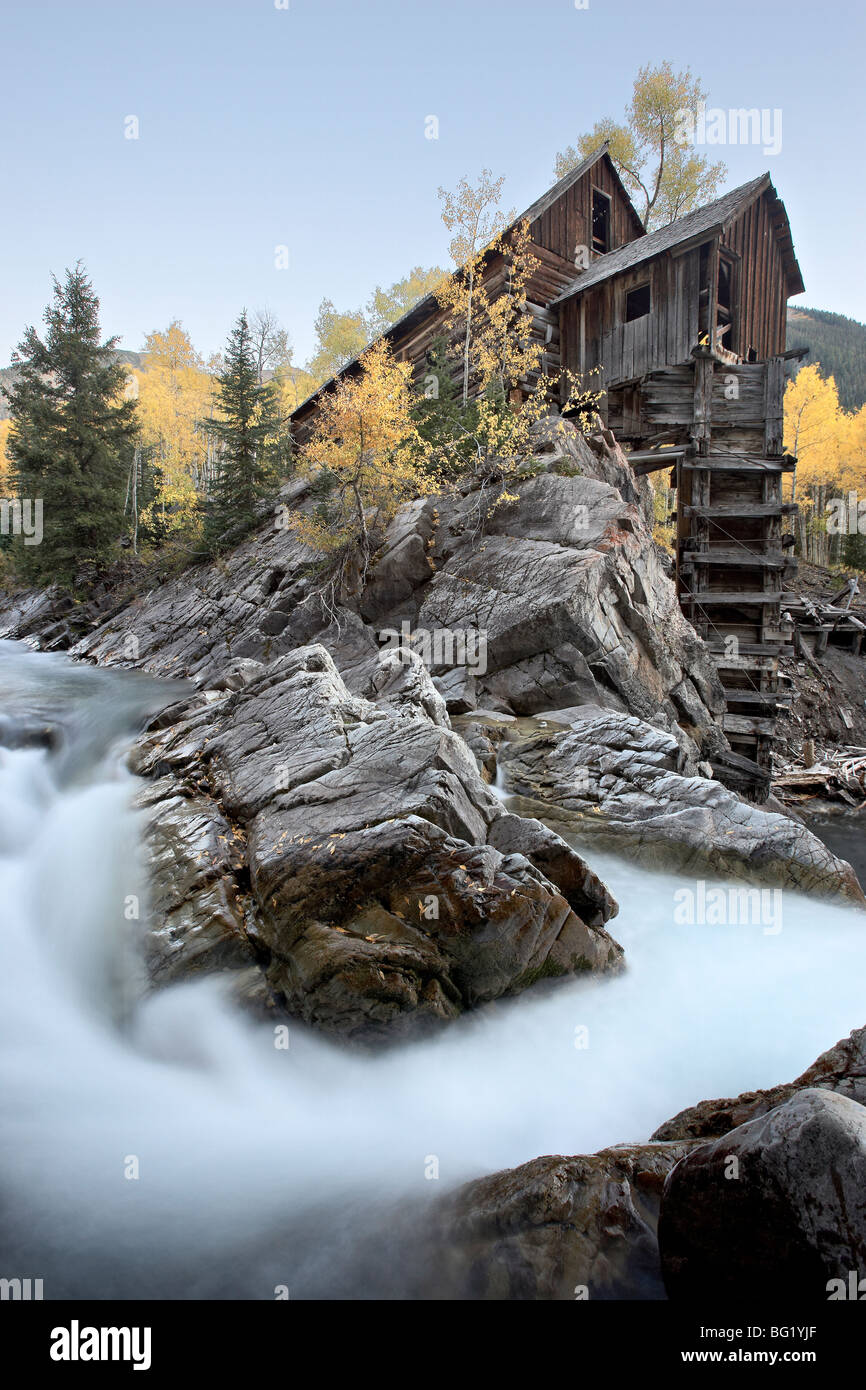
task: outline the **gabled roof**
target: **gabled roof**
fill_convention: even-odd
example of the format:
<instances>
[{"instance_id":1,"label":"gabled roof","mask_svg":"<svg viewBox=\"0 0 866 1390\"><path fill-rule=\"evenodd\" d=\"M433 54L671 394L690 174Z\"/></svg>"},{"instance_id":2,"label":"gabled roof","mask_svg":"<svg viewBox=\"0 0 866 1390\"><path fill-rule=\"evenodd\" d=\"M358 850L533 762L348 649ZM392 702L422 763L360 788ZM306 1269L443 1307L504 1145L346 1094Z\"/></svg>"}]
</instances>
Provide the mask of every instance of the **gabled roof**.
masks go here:
<instances>
[{"instance_id":1,"label":"gabled roof","mask_svg":"<svg viewBox=\"0 0 866 1390\"><path fill-rule=\"evenodd\" d=\"M795 254L787 214L767 173L723 195L713 202L633 242L628 243L600 257L576 277L566 289L553 303L558 304L612 277L629 270L666 252L691 242L699 243L726 230L735 219L758 197L766 191L770 192L775 203L775 224L781 245L790 294L802 293L804 286Z\"/></svg>"},{"instance_id":2,"label":"gabled roof","mask_svg":"<svg viewBox=\"0 0 866 1390\"><path fill-rule=\"evenodd\" d=\"M436 292L432 291L409 309L384 332L365 346L358 355L345 364L336 374L321 385L296 407L289 418L297 415L341 377L357 368L364 353L381 337L389 338L393 335L422 321L436 305ZM565 175L523 213L507 226L505 232L510 231L524 221L531 223L538 219L559 198L607 154L609 142L605 141L599 147ZM630 207L631 202L611 160L610 165L621 188L626 201ZM637 226L642 227L638 213L633 209Z\"/></svg>"},{"instance_id":3,"label":"gabled roof","mask_svg":"<svg viewBox=\"0 0 866 1390\"><path fill-rule=\"evenodd\" d=\"M520 216L512 226L525 220L531 224L542 216L549 208L598 163L601 158L609 154L609 141L605 140L599 147L567 173ZM646 231L612 160L609 159L610 168L626 204L632 212L636 226L640 229L640 235L646 235Z\"/></svg>"}]
</instances>

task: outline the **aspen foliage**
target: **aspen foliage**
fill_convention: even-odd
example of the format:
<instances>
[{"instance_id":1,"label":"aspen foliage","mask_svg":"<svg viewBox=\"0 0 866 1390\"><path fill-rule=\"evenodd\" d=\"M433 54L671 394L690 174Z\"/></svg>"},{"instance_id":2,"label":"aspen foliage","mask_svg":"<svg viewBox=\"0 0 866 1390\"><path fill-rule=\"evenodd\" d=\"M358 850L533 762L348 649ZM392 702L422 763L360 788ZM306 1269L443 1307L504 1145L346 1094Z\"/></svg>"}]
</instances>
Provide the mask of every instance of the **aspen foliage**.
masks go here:
<instances>
[{"instance_id":1,"label":"aspen foliage","mask_svg":"<svg viewBox=\"0 0 866 1390\"><path fill-rule=\"evenodd\" d=\"M12 494L13 488L11 461L6 450L6 446L11 426L10 418L0 420L0 497L8 498Z\"/></svg>"},{"instance_id":2,"label":"aspen foliage","mask_svg":"<svg viewBox=\"0 0 866 1390\"><path fill-rule=\"evenodd\" d=\"M472 369L471 348L474 323L478 316L489 315L490 300L483 283L483 273L490 256L498 249L499 237L507 224L507 218L498 207L505 176L493 179L490 169L483 169L475 186L462 178L454 194L439 188L443 222L452 235L449 250L458 272L442 282L438 294L439 303L449 311L449 325L458 328L462 341L462 400L464 408L468 404Z\"/></svg>"},{"instance_id":3,"label":"aspen foliage","mask_svg":"<svg viewBox=\"0 0 866 1390\"><path fill-rule=\"evenodd\" d=\"M448 441L451 453L473 461L476 473L494 486L493 505L511 499L507 481L526 473L534 452L534 425L557 410L571 416L581 428L593 417L601 398L593 377L585 381L565 369L554 377L547 375L544 343L534 334L528 289L536 262L528 223L524 220L499 233L438 290L439 301L447 312L445 330L462 373L464 406L461 437ZM485 170L472 200L472 186L463 180L460 206L471 211L485 208L486 230L498 221L489 206L489 191L499 191ZM461 243L464 251L472 245L474 222ZM454 472L453 459L442 458L443 471ZM503 276L488 273L500 260ZM459 249L452 242L452 255Z\"/></svg>"},{"instance_id":4,"label":"aspen foliage","mask_svg":"<svg viewBox=\"0 0 866 1390\"><path fill-rule=\"evenodd\" d=\"M142 447L149 452L149 461L154 473L154 497L142 511L142 521L166 536L173 532L196 533L200 528L199 498L207 480L209 460L209 436L201 422L211 409L212 381L184 328L174 320L164 332L153 331L146 339L144 368L133 372L137 390Z\"/></svg>"},{"instance_id":5,"label":"aspen foliage","mask_svg":"<svg viewBox=\"0 0 866 1390\"><path fill-rule=\"evenodd\" d=\"M412 415L411 366L395 360L386 340L380 340L363 353L358 374L339 379L322 400L312 435L302 454L301 467L309 473L320 502L310 513L294 512L289 522L300 539L339 562L340 586L362 582L385 527L403 501L436 490L437 476L423 467L426 450Z\"/></svg>"},{"instance_id":6,"label":"aspen foliage","mask_svg":"<svg viewBox=\"0 0 866 1390\"><path fill-rule=\"evenodd\" d=\"M859 501L866 500L866 406L855 412L847 412L841 407L834 378L822 376L819 362L801 368L794 379L788 383L785 396L785 448L797 458L796 470L791 476L789 499L798 502L797 534L800 552L804 558L820 564L831 565L854 561L847 552L853 549L845 535L826 527L832 499L848 499L853 492Z\"/></svg>"},{"instance_id":7,"label":"aspen foliage","mask_svg":"<svg viewBox=\"0 0 866 1390\"><path fill-rule=\"evenodd\" d=\"M592 129L579 137L576 148L569 146L556 157L555 178L562 177L604 142L609 141L609 154L647 229L653 230L687 214L716 196L727 167L676 142L680 113L687 111L696 114L707 94L688 68L676 73L668 60L654 66L647 64L638 71L623 123L609 117L598 121Z\"/></svg>"}]
</instances>

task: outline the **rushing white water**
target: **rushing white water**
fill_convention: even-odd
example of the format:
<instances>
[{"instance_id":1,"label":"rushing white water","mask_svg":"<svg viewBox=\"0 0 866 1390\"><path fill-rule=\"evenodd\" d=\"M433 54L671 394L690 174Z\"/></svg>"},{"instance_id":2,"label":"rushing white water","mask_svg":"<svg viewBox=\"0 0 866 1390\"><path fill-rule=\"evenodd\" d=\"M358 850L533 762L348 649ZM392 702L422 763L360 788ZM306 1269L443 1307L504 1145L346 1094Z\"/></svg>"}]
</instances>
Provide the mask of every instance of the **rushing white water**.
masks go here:
<instances>
[{"instance_id":1,"label":"rushing white water","mask_svg":"<svg viewBox=\"0 0 866 1390\"><path fill-rule=\"evenodd\" d=\"M463 1179L547 1153L578 1153L648 1136L655 1126L688 1103L791 1079L834 1041L865 1022L866 933L862 914L785 895L781 932L768 935L761 926L679 925L674 918L678 879L598 856L591 858L622 904L612 928L627 952L628 971L611 981L571 982L488 1009L425 1042L373 1057L340 1049L292 1024L288 1051L274 1047L274 1030L241 1017L211 979L146 994L132 934L145 928L123 917L126 896L144 893L130 775L122 768L122 734L160 701L152 685L0 645L0 695L12 721L33 710L65 718L69 742L57 753L41 748L0 749L0 1129L3 1145L0 1189L5 1229L0 1276L46 1277L46 1296L273 1296L275 1282L287 1282L295 1295L338 1287L336 1269L353 1229L397 1196L420 1201ZM426 1180L430 1156L438 1158L439 1181Z\"/></svg>"}]
</instances>

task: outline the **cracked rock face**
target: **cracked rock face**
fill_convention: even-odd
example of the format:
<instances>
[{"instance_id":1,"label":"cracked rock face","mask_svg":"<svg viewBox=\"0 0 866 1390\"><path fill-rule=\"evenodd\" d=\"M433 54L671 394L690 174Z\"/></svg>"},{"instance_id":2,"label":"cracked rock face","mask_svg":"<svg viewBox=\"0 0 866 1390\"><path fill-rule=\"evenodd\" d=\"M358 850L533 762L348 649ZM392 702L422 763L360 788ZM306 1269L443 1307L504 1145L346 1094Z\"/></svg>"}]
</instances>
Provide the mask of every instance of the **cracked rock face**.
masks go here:
<instances>
[{"instance_id":1,"label":"cracked rock face","mask_svg":"<svg viewBox=\"0 0 866 1390\"><path fill-rule=\"evenodd\" d=\"M641 861L646 867L675 868L684 873L731 877L809 892L829 900L865 902L854 871L803 826L786 817L757 808L713 780L689 774L691 764L683 743L665 730L616 711L584 706L564 713L569 723L503 744L500 755L509 789L566 833Z\"/></svg>"},{"instance_id":2,"label":"cracked rock face","mask_svg":"<svg viewBox=\"0 0 866 1390\"><path fill-rule=\"evenodd\" d=\"M846 1288L852 1271L858 1280L866 1267L866 1108L847 1097L820 1089L805 1089L765 1115L759 1116L716 1140L693 1149L672 1171L665 1184L659 1226L659 1240L667 1289L672 1298L736 1298L767 1302L792 1297L809 1302L828 1297L833 1279Z\"/></svg>"},{"instance_id":3,"label":"cracked rock face","mask_svg":"<svg viewBox=\"0 0 866 1390\"><path fill-rule=\"evenodd\" d=\"M151 948L157 975L260 963L270 1004L331 1033L373 1041L403 1036L546 978L619 969L623 951L603 928L617 904L579 855L543 825L508 815L483 782L468 747L451 729L444 705L422 664L385 657L377 665L378 704L351 694L324 647L307 646L254 671L248 664L181 709L166 713L173 722L141 739L134 750L133 769L150 780L141 798L147 809L158 925Z\"/></svg>"}]
</instances>

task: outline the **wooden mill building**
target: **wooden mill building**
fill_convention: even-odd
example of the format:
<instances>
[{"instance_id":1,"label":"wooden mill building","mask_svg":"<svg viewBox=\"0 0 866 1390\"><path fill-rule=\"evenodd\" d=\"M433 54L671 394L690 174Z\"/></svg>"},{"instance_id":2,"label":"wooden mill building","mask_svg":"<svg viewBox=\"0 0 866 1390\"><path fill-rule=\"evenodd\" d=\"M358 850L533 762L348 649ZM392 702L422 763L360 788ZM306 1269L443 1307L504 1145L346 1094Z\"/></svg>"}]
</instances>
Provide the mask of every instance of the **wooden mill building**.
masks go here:
<instances>
[{"instance_id":1,"label":"wooden mill building","mask_svg":"<svg viewBox=\"0 0 866 1390\"><path fill-rule=\"evenodd\" d=\"M767 794L775 713L785 694L779 686L778 657L791 641L780 610L783 587L794 566L783 520L797 508L785 498L785 478L796 462L782 450L787 299L804 288L784 207L766 174L665 227L646 234L604 145L570 172L525 212L537 263L527 290L533 331L545 346L545 372L555 378L564 366L604 388L602 413L640 475L664 467L677 494L677 584L682 608L713 652L728 697L723 726L734 753L717 771L724 780L759 797ZM411 361L419 382L427 368L427 353L445 318L434 294L414 305L386 334L397 357ZM293 437L303 444L329 381L293 414ZM492 256L484 273L489 294L507 282L504 258ZM361 370L356 358L343 373Z\"/></svg>"}]
</instances>

